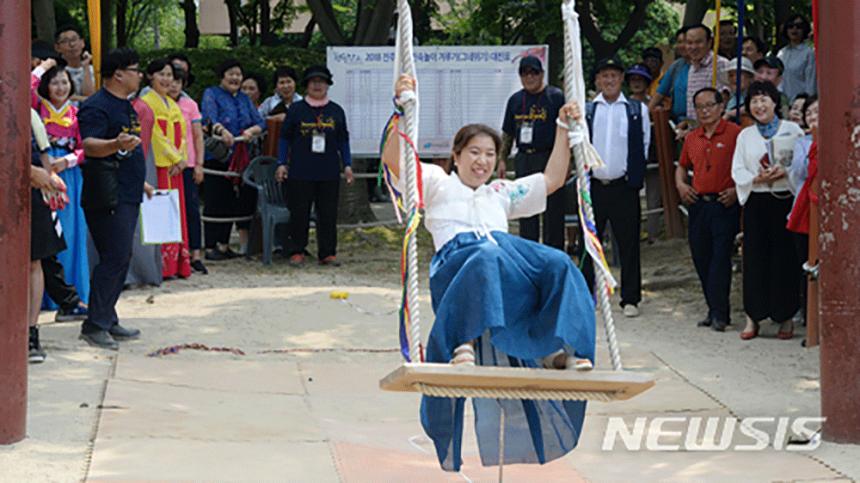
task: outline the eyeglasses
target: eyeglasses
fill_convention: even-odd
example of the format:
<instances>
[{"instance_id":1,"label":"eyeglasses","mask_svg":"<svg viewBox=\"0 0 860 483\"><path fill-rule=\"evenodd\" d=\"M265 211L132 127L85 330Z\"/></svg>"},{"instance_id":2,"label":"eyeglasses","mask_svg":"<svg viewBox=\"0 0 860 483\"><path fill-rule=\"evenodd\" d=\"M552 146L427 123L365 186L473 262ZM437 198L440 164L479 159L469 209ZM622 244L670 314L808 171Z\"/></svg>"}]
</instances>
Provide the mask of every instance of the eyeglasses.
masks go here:
<instances>
[{"instance_id":1,"label":"eyeglasses","mask_svg":"<svg viewBox=\"0 0 860 483\"><path fill-rule=\"evenodd\" d=\"M717 102L711 102L709 103L702 104L698 105L695 105L695 109L699 111L704 111L712 109L718 105L720 104Z\"/></svg>"},{"instance_id":2,"label":"eyeglasses","mask_svg":"<svg viewBox=\"0 0 860 483\"><path fill-rule=\"evenodd\" d=\"M79 37L74 37L76 38L63 38L57 41L57 44L62 45L66 45L76 43L81 40L83 40Z\"/></svg>"}]
</instances>

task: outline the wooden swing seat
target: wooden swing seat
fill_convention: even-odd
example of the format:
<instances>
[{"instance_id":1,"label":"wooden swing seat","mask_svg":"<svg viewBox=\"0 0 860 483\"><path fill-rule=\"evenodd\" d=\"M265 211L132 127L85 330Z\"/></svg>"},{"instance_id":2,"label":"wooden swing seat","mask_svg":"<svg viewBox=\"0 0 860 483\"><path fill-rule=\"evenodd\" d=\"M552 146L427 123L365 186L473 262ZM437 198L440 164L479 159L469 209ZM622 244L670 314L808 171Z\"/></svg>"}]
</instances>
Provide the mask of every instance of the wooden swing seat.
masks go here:
<instances>
[{"instance_id":1,"label":"wooden swing seat","mask_svg":"<svg viewBox=\"0 0 860 483\"><path fill-rule=\"evenodd\" d=\"M585 400L609 402L629 399L651 388L656 383L652 374L623 371L578 371L488 366L470 366L433 363L405 363L380 380L380 388L387 391L410 392L419 392L425 395L440 397L469 397L478 398L540 400Z\"/></svg>"}]
</instances>

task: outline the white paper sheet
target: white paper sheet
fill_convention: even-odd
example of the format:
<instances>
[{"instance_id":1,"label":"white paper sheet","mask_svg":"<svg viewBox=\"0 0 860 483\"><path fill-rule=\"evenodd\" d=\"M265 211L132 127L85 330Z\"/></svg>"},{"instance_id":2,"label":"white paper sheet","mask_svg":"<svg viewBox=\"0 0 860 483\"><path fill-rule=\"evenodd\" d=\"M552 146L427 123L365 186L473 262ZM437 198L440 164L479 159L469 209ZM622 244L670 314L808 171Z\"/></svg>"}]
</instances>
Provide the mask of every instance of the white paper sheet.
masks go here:
<instances>
[{"instance_id":1,"label":"white paper sheet","mask_svg":"<svg viewBox=\"0 0 860 483\"><path fill-rule=\"evenodd\" d=\"M177 243L182 241L181 220L179 197L179 190L156 190L154 195L150 200L144 195L141 207L141 235L143 244L154 244Z\"/></svg>"}]
</instances>

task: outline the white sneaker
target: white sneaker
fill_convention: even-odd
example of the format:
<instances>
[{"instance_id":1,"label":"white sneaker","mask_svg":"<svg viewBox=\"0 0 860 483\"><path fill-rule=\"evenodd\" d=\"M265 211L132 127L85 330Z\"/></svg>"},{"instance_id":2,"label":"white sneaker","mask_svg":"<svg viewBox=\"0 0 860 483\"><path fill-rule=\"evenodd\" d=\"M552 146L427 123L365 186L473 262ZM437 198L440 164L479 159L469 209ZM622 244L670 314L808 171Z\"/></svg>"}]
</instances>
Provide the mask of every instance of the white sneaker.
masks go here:
<instances>
[{"instance_id":1,"label":"white sneaker","mask_svg":"<svg viewBox=\"0 0 860 483\"><path fill-rule=\"evenodd\" d=\"M637 317L641 314L637 306L632 304L628 304L623 307L623 313L626 317L631 318Z\"/></svg>"},{"instance_id":2,"label":"white sneaker","mask_svg":"<svg viewBox=\"0 0 860 483\"><path fill-rule=\"evenodd\" d=\"M568 357L566 363L566 367L568 370L585 371L589 371L593 370L593 365L591 360L572 357Z\"/></svg>"}]
</instances>

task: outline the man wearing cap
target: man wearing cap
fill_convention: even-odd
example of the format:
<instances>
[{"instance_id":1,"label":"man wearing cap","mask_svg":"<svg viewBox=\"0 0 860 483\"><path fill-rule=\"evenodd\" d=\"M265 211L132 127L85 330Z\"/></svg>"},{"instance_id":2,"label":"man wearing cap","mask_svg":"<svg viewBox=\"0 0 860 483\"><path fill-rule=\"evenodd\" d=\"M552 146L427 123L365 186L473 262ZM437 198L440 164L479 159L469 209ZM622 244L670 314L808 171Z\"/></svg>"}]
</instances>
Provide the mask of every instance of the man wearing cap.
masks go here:
<instances>
[{"instance_id":1,"label":"man wearing cap","mask_svg":"<svg viewBox=\"0 0 860 483\"><path fill-rule=\"evenodd\" d=\"M521 178L544 170L554 143L556 127L555 123L559 110L565 103L564 94L560 89L545 84L542 63L537 57L527 56L520 61L519 73L523 89L513 94L508 100L503 121L503 143L498 164L498 176L503 179L506 175L506 161L510 153L512 145L515 139L518 151L515 160L516 177ZM547 208L543 216L543 244L563 250L565 246L564 222L565 200L564 190L559 190L547 198ZM519 233L521 237L538 242L541 236L540 222L541 214L519 220Z\"/></svg>"},{"instance_id":2,"label":"man wearing cap","mask_svg":"<svg viewBox=\"0 0 860 483\"><path fill-rule=\"evenodd\" d=\"M726 112L724 116L727 119L739 122L737 108L740 107L740 114L744 115L748 114L744 105L747 90L755 75L753 64L748 58L742 56L741 61L740 96L737 95L737 69L738 59L732 59L729 63L727 69L728 89L731 94L726 105Z\"/></svg>"},{"instance_id":3,"label":"man wearing cap","mask_svg":"<svg viewBox=\"0 0 860 483\"><path fill-rule=\"evenodd\" d=\"M760 59L752 64L755 71L754 80L769 82L776 86L780 93L781 99L781 104L782 108L779 114L782 119L787 119L790 106L790 100L782 90L782 78L784 71L784 63L776 56L769 55Z\"/></svg>"},{"instance_id":4,"label":"man wearing cap","mask_svg":"<svg viewBox=\"0 0 860 483\"><path fill-rule=\"evenodd\" d=\"M691 255L702 286L708 308L708 315L696 325L702 327L710 326L717 331L724 331L730 320L731 259L736 235L739 229L740 211L734 184L731 174L732 160L740 127L722 118L723 100L718 90L707 87L695 93L693 100L699 113L700 126L686 136L675 176L676 187L683 202L689 207L689 239ZM693 171L692 185L688 179L688 169Z\"/></svg>"},{"instance_id":5,"label":"man wearing cap","mask_svg":"<svg viewBox=\"0 0 860 483\"><path fill-rule=\"evenodd\" d=\"M348 184L352 184L351 152L345 114L341 106L329 100L327 93L333 82L331 72L324 66L310 66L305 70L302 81L306 91L305 98L292 104L288 112L281 131L276 179L280 182L287 180L288 202L291 215L288 241L285 248L285 255L289 257L290 264L297 267L303 265L307 246L311 205L315 204L317 215L317 257L320 265L340 265L336 258L337 240L336 226L340 184L341 166Z\"/></svg>"},{"instance_id":6,"label":"man wearing cap","mask_svg":"<svg viewBox=\"0 0 860 483\"><path fill-rule=\"evenodd\" d=\"M639 101L626 98L621 91L622 79L625 71L620 61L613 59L604 59L597 64L594 77L596 86L600 93L586 108L586 116L592 141L605 165L592 170L591 195L598 236L602 237L607 222L611 223L612 231L618 246L621 263L621 305L627 318L639 316L638 304L641 300L640 238L641 214L639 191L643 185L646 167L646 160L651 132L647 106ZM593 290L594 270L589 260L585 262L584 271L587 280Z\"/></svg>"}]
</instances>

